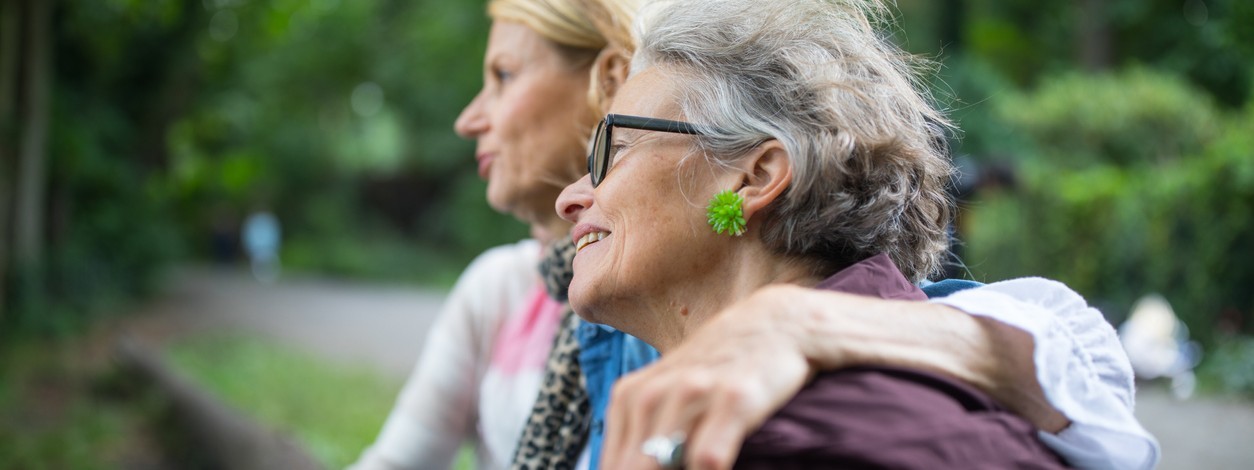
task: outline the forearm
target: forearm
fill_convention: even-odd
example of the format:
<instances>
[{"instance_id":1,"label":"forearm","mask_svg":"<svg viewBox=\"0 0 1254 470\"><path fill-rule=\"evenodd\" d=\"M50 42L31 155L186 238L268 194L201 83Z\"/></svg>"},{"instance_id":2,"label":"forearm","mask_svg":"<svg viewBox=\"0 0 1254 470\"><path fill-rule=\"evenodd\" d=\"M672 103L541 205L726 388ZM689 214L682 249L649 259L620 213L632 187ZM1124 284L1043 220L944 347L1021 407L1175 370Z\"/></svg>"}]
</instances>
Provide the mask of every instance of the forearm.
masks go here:
<instances>
[{"instance_id":1,"label":"forearm","mask_svg":"<svg viewBox=\"0 0 1254 470\"><path fill-rule=\"evenodd\" d=\"M998 327L1031 337L1031 354L1035 383L1042 388L1051 408L1064 415L1071 424L1054 439L1044 439L1048 445L1078 468L1113 468L1152 469L1160 453L1156 442L1137 421L1133 413L1134 392L1132 371L1114 330L1098 311L1089 306L1082 296L1058 282L1039 278L1024 278L994 283L956 293L932 302L951 306Z\"/></svg>"},{"instance_id":2,"label":"forearm","mask_svg":"<svg viewBox=\"0 0 1254 470\"><path fill-rule=\"evenodd\" d=\"M783 325L793 336L801 351L816 370L831 370L856 365L872 365L916 368L952 376L982 390L1011 410L1045 431L1056 432L1068 426L1067 419L1049 404L1036 378L1032 357L1034 344L1031 335L993 320L975 317L947 306L922 302L888 301L817 291L780 292L792 300L787 309L777 310L774 325Z\"/></svg>"}]
</instances>

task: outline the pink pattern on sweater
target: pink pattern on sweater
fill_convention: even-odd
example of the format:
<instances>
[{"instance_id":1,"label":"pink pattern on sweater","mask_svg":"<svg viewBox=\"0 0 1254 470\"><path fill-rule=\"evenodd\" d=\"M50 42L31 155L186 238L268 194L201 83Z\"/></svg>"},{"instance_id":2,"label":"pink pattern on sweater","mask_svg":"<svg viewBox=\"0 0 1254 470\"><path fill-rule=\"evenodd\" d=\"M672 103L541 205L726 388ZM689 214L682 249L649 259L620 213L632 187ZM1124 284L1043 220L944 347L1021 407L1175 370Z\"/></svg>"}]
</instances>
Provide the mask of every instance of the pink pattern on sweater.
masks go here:
<instances>
[{"instance_id":1,"label":"pink pattern on sweater","mask_svg":"<svg viewBox=\"0 0 1254 470\"><path fill-rule=\"evenodd\" d=\"M537 285L528 297L521 310L516 312L507 319L494 345L491 366L506 375L543 370L561 317L562 304L550 298L542 285Z\"/></svg>"}]
</instances>

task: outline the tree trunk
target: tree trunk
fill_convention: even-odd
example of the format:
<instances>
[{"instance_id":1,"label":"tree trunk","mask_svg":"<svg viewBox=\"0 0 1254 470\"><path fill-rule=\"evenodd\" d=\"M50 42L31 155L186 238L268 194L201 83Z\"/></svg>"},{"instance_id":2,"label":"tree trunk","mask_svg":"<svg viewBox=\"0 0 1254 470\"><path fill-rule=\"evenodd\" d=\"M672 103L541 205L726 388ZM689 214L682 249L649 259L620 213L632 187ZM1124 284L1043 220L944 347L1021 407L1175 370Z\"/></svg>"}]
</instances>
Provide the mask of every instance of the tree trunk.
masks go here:
<instances>
[{"instance_id":1,"label":"tree trunk","mask_svg":"<svg viewBox=\"0 0 1254 470\"><path fill-rule=\"evenodd\" d=\"M9 255L11 244L11 219L13 172L14 155L16 154L15 123L15 105L17 94L19 37L21 12L18 0L0 0L0 325L3 325L8 298L7 294L9 266Z\"/></svg>"},{"instance_id":2,"label":"tree trunk","mask_svg":"<svg viewBox=\"0 0 1254 470\"><path fill-rule=\"evenodd\" d=\"M1110 67L1112 59L1112 37L1105 0L1079 0L1079 34L1078 49L1080 62L1086 70L1095 72L1105 70Z\"/></svg>"},{"instance_id":3,"label":"tree trunk","mask_svg":"<svg viewBox=\"0 0 1254 470\"><path fill-rule=\"evenodd\" d=\"M21 137L16 199L14 261L24 271L39 268L43 260L43 229L47 183L46 178L48 122L50 115L50 88L52 79L51 14L54 0L33 0L27 6L27 23L23 72L25 93L22 99Z\"/></svg>"},{"instance_id":4,"label":"tree trunk","mask_svg":"<svg viewBox=\"0 0 1254 470\"><path fill-rule=\"evenodd\" d=\"M963 51L963 44L966 14L965 0L947 0L940 2L939 23L939 39L943 51L947 57L955 57Z\"/></svg>"}]
</instances>

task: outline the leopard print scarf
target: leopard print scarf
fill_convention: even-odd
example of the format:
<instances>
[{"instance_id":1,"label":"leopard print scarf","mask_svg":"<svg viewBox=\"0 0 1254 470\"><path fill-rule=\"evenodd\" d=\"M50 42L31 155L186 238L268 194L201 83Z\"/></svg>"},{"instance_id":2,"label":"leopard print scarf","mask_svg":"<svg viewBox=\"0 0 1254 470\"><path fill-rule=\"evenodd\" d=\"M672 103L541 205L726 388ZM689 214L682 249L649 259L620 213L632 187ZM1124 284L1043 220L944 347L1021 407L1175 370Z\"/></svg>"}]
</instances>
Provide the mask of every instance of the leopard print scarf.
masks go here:
<instances>
[{"instance_id":1,"label":"leopard print scarf","mask_svg":"<svg viewBox=\"0 0 1254 470\"><path fill-rule=\"evenodd\" d=\"M578 362L579 348L575 333L580 321L567 304L548 360L543 384L514 454L511 468L525 470L557 469L562 470L574 469L588 436L588 425L591 414L585 379ZM570 281L573 275L571 266L576 246L568 239L561 239L548 248L540 265L540 270L549 294L555 299L565 302Z\"/></svg>"}]
</instances>

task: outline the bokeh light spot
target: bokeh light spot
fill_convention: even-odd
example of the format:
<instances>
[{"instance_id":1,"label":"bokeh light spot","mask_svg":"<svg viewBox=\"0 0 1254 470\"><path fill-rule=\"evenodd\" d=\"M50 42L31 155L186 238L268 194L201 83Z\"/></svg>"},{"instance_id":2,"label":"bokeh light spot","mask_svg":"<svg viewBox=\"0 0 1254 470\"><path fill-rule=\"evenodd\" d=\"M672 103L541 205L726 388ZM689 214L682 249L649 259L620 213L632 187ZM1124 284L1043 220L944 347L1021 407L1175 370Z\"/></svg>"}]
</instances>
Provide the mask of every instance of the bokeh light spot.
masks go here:
<instances>
[{"instance_id":1,"label":"bokeh light spot","mask_svg":"<svg viewBox=\"0 0 1254 470\"><path fill-rule=\"evenodd\" d=\"M374 82L363 82L355 87L351 95L351 106L354 112L363 117L368 117L377 114L382 108L384 101L384 97L382 88Z\"/></svg>"},{"instance_id":2,"label":"bokeh light spot","mask_svg":"<svg viewBox=\"0 0 1254 470\"><path fill-rule=\"evenodd\" d=\"M221 10L214 14L213 18L211 19L209 29L210 37L215 40L221 42L227 41L234 37L238 29L238 19L236 14L230 10Z\"/></svg>"},{"instance_id":3,"label":"bokeh light spot","mask_svg":"<svg viewBox=\"0 0 1254 470\"><path fill-rule=\"evenodd\" d=\"M1183 14L1186 21L1193 26L1202 26L1207 22L1209 14L1208 8L1203 0L1187 0L1183 6Z\"/></svg>"}]
</instances>

